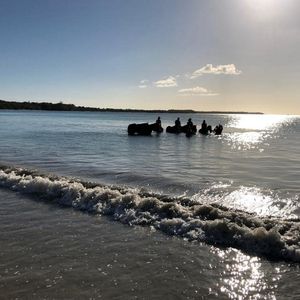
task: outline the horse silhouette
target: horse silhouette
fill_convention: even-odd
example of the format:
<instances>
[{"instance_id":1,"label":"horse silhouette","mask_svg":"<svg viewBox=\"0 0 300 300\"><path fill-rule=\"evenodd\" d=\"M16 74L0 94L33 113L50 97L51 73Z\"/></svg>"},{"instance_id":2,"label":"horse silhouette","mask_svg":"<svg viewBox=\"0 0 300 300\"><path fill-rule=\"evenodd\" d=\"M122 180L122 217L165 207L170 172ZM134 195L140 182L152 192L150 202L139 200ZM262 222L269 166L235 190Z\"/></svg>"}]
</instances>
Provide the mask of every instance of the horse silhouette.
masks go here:
<instances>
[{"instance_id":1,"label":"horse silhouette","mask_svg":"<svg viewBox=\"0 0 300 300\"><path fill-rule=\"evenodd\" d=\"M151 135L152 131L159 133L163 132L163 129L159 124L155 123L151 124L145 123L138 124L134 123L130 124L129 125L127 131L128 131L128 135L144 135L146 136Z\"/></svg>"}]
</instances>

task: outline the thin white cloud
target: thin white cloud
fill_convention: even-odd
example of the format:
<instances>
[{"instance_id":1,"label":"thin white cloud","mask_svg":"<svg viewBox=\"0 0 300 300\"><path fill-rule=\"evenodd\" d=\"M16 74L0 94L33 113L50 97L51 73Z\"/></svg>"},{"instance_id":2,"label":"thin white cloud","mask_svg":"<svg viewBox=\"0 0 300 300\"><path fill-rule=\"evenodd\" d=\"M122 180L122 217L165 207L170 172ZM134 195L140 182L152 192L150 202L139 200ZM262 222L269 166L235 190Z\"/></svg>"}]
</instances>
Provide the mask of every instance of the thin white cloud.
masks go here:
<instances>
[{"instance_id":1,"label":"thin white cloud","mask_svg":"<svg viewBox=\"0 0 300 300\"><path fill-rule=\"evenodd\" d=\"M219 95L218 93L214 93L211 91L203 87L197 86L196 87L188 88L186 88L178 90L178 93L183 96L215 96Z\"/></svg>"},{"instance_id":2,"label":"thin white cloud","mask_svg":"<svg viewBox=\"0 0 300 300\"><path fill-rule=\"evenodd\" d=\"M190 77L192 79L196 78L203 75L204 74L212 74L217 75L221 74L228 75L238 75L242 73L240 70L238 70L234 64L220 65L214 66L211 64L206 64L205 66L201 68L194 71Z\"/></svg>"},{"instance_id":3,"label":"thin white cloud","mask_svg":"<svg viewBox=\"0 0 300 300\"><path fill-rule=\"evenodd\" d=\"M141 80L139 85L137 86L140 88L147 88L148 86L148 84L149 80L145 79L143 80Z\"/></svg>"},{"instance_id":4,"label":"thin white cloud","mask_svg":"<svg viewBox=\"0 0 300 300\"><path fill-rule=\"evenodd\" d=\"M168 77L160 80L159 80L153 83L154 85L155 86L161 88L169 87L173 87L177 86L177 81L175 77L171 76Z\"/></svg>"}]
</instances>

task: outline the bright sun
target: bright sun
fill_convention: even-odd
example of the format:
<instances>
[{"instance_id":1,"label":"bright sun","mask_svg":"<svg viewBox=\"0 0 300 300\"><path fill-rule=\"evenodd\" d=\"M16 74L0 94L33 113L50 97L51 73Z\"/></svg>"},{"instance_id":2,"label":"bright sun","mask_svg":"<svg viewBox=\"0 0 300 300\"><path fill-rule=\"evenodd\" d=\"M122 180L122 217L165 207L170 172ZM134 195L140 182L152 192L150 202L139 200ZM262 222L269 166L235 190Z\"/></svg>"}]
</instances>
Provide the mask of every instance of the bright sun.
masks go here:
<instances>
[{"instance_id":1,"label":"bright sun","mask_svg":"<svg viewBox=\"0 0 300 300\"><path fill-rule=\"evenodd\" d=\"M259 17L260 16L271 17L277 14L282 7L284 3L284 1L282 0L245 0L249 9L253 10L255 14Z\"/></svg>"}]
</instances>

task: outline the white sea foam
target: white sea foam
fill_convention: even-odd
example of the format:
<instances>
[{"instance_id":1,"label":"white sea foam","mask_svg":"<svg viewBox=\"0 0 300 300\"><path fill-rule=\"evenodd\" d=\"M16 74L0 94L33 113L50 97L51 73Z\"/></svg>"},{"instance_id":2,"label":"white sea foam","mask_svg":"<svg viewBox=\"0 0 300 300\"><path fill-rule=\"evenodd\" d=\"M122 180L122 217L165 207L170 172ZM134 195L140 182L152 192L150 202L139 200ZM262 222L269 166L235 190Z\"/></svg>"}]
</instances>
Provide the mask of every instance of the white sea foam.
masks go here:
<instances>
[{"instance_id":1,"label":"white sea foam","mask_svg":"<svg viewBox=\"0 0 300 300\"><path fill-rule=\"evenodd\" d=\"M0 186L9 189L34 196L38 199L93 213L110 216L114 219L126 224L135 225L149 226L165 233L211 244L233 247L252 253L265 256L271 259L281 259L289 261L300 262L300 220L286 220L279 218L258 217L257 215L231 209L214 204L202 204L192 199L186 198L169 198L165 196L152 194L139 190L97 185L61 177L55 177L39 175L24 169L1 168L0 173Z\"/></svg>"}]
</instances>

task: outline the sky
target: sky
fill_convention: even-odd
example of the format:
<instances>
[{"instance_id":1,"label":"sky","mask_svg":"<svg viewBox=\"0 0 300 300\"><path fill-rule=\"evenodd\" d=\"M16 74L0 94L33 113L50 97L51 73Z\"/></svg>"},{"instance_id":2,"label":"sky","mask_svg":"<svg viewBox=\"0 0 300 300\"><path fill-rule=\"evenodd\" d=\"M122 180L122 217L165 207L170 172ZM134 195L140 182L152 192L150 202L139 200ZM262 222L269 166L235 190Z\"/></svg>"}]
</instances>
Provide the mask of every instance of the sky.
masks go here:
<instances>
[{"instance_id":1,"label":"sky","mask_svg":"<svg viewBox=\"0 0 300 300\"><path fill-rule=\"evenodd\" d=\"M60 102L97 107L152 109L181 109L261 112L279 114L300 114L300 0L125 0L0 0L0 99L15 101Z\"/></svg>"}]
</instances>

